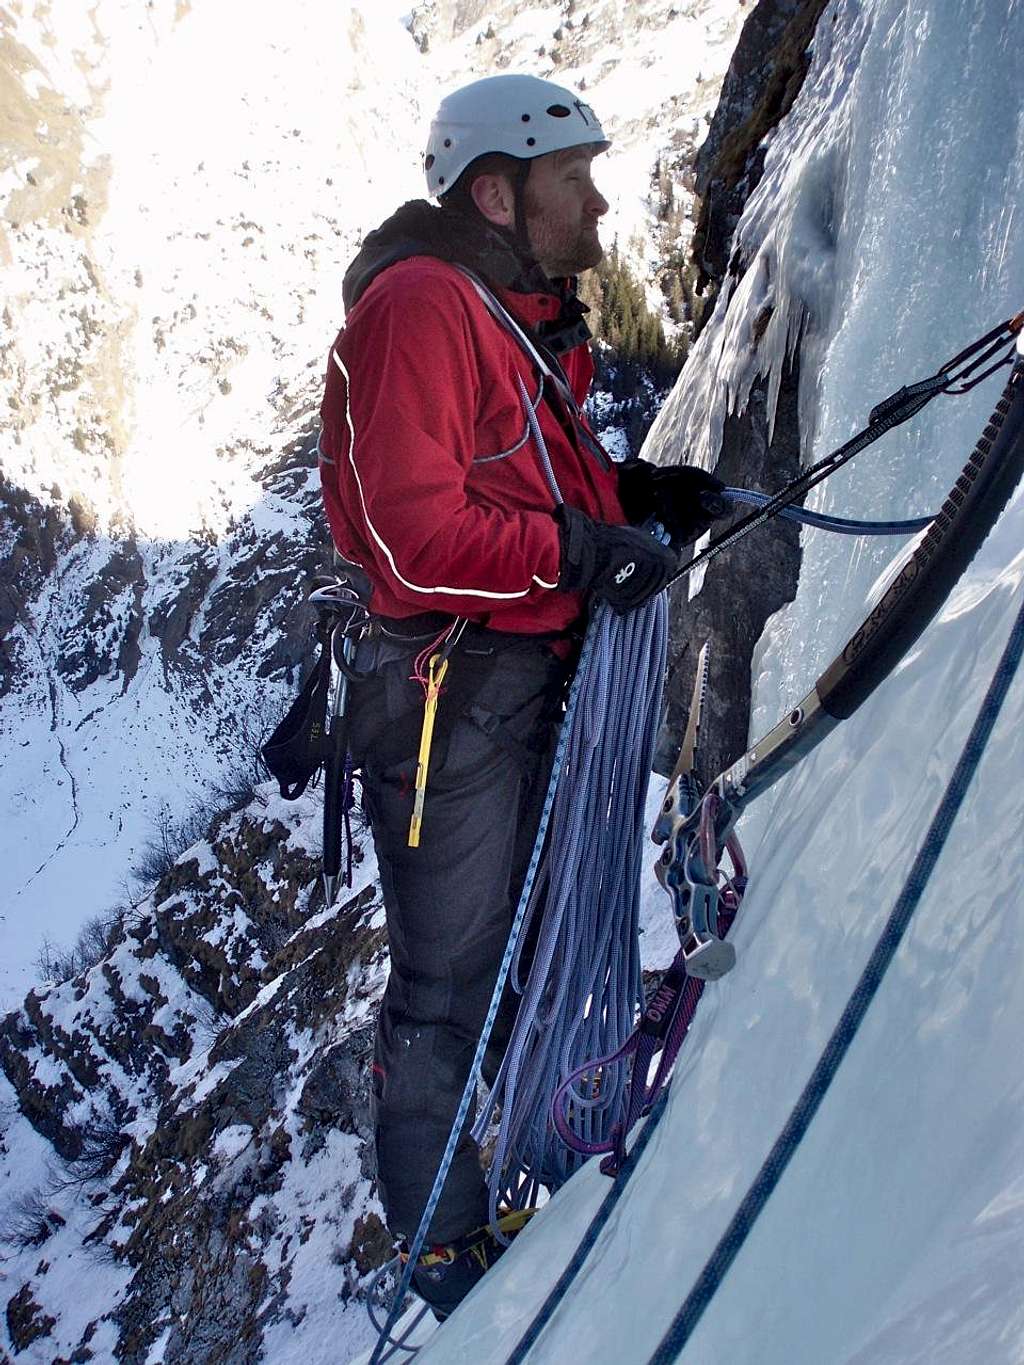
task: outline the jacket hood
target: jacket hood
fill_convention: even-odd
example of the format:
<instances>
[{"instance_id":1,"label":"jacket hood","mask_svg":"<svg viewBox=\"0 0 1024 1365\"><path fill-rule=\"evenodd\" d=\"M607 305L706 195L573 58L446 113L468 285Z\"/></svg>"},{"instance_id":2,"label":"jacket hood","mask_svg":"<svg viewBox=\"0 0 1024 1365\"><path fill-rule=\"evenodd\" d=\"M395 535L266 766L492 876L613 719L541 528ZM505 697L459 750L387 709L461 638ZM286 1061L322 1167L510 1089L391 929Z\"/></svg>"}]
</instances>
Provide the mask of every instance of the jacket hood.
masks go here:
<instances>
[{"instance_id":1,"label":"jacket hood","mask_svg":"<svg viewBox=\"0 0 1024 1365\"><path fill-rule=\"evenodd\" d=\"M509 235L479 219L436 207L425 200L408 201L378 228L367 235L359 252L346 271L343 284L343 300L347 311L353 307L375 278L388 267L412 256L426 255L465 266L484 278L490 285L523 293L546 293L562 298L563 291L547 277L536 260L524 255Z\"/></svg>"}]
</instances>

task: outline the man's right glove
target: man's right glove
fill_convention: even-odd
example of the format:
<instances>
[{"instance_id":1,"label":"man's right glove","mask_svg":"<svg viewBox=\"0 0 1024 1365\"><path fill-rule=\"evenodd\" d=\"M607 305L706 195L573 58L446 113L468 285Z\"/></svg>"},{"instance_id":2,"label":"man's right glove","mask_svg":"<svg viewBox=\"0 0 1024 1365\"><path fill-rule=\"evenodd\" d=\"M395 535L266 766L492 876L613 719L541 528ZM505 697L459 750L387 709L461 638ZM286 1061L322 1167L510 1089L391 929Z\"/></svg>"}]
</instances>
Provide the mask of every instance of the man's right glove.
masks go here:
<instances>
[{"instance_id":1,"label":"man's right glove","mask_svg":"<svg viewBox=\"0 0 1024 1365\"><path fill-rule=\"evenodd\" d=\"M560 550L559 590L570 592L589 591L607 602L616 613L624 614L638 607L665 587L678 565L678 556L645 531L633 527L607 524L595 521L576 509L561 504L552 513L559 526Z\"/></svg>"},{"instance_id":2,"label":"man's right glove","mask_svg":"<svg viewBox=\"0 0 1024 1365\"><path fill-rule=\"evenodd\" d=\"M719 479L696 466L684 465L658 466L642 459L633 459L616 465L619 498L627 519L634 525L641 525L649 516L659 521L670 535L673 548L680 549L705 533L716 519L729 515L731 508L722 496L725 486Z\"/></svg>"}]
</instances>

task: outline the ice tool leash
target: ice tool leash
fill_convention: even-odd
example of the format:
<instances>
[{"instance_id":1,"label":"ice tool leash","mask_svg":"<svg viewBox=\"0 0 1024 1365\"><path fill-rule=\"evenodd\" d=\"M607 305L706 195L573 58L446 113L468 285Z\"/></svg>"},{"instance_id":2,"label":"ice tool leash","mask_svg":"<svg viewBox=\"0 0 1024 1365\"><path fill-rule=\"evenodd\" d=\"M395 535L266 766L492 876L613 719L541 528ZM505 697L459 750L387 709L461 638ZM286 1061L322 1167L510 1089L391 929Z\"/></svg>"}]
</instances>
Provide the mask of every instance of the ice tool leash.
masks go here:
<instances>
[{"instance_id":1,"label":"ice tool leash","mask_svg":"<svg viewBox=\"0 0 1024 1365\"><path fill-rule=\"evenodd\" d=\"M667 840L658 875L667 881L672 868L684 868L692 839L704 836L708 867L716 867L741 811L855 711L899 663L936 614L986 538L1024 474L1024 345L1017 339L1009 380L975 447L931 525L860 626L804 699L700 796L693 772L676 773L656 828ZM665 1365L676 1358L802 1138L858 1028L926 886L1024 652L1024 613L1022 609L980 712L945 795L878 944L803 1095L729 1227L648 1365ZM564 1270L505 1363L521 1365L578 1276L624 1192L664 1114L670 1090L665 1085L653 1100L648 1119ZM693 989L701 979L688 977L677 992L679 1011L692 1013ZM1020 337L1024 313L988 335ZM709 916L709 928L716 939L731 917L725 904L723 917Z\"/></svg>"}]
</instances>

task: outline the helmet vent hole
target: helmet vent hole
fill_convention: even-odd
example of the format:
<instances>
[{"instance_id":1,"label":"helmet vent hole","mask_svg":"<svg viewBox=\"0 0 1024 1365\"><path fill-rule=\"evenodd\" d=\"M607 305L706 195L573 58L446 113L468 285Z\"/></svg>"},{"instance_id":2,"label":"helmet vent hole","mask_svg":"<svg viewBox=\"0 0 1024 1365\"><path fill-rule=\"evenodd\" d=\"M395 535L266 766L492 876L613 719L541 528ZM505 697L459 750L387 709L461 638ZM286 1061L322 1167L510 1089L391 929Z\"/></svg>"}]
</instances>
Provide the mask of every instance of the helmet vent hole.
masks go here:
<instances>
[{"instance_id":1,"label":"helmet vent hole","mask_svg":"<svg viewBox=\"0 0 1024 1365\"><path fill-rule=\"evenodd\" d=\"M441 176L439 178L439 184L444 186L445 182L445 177Z\"/></svg>"},{"instance_id":2,"label":"helmet vent hole","mask_svg":"<svg viewBox=\"0 0 1024 1365\"><path fill-rule=\"evenodd\" d=\"M521 120L523 123L527 123L531 121L531 115L528 113L522 113Z\"/></svg>"},{"instance_id":3,"label":"helmet vent hole","mask_svg":"<svg viewBox=\"0 0 1024 1365\"><path fill-rule=\"evenodd\" d=\"M557 118L564 118L569 117L571 112L569 108L561 104L554 104L549 106L546 112L551 116Z\"/></svg>"},{"instance_id":4,"label":"helmet vent hole","mask_svg":"<svg viewBox=\"0 0 1024 1365\"><path fill-rule=\"evenodd\" d=\"M433 167L435 160L434 154L428 154L425 159L425 168L428 172Z\"/></svg>"},{"instance_id":5,"label":"helmet vent hole","mask_svg":"<svg viewBox=\"0 0 1024 1365\"><path fill-rule=\"evenodd\" d=\"M450 148L452 144L450 138L446 138L444 142L445 148Z\"/></svg>"},{"instance_id":6,"label":"helmet vent hole","mask_svg":"<svg viewBox=\"0 0 1024 1365\"><path fill-rule=\"evenodd\" d=\"M527 145L532 147L536 144L536 140L533 136L526 139Z\"/></svg>"}]
</instances>

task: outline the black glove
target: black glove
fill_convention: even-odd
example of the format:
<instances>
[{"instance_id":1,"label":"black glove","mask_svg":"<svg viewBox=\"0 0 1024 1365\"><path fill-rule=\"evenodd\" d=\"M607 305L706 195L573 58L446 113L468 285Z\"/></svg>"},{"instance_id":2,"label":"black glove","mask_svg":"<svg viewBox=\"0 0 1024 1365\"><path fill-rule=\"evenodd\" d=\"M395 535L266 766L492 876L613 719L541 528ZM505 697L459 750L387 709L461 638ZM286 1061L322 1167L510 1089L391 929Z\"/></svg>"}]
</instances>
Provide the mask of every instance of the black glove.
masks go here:
<instances>
[{"instance_id":1,"label":"black glove","mask_svg":"<svg viewBox=\"0 0 1024 1365\"><path fill-rule=\"evenodd\" d=\"M568 592L591 591L594 595L607 601L614 611L623 615L638 607L665 587L678 565L678 556L645 531L633 527L612 525L594 521L581 512L562 504L552 513L559 525L560 551L559 589Z\"/></svg>"},{"instance_id":2,"label":"black glove","mask_svg":"<svg viewBox=\"0 0 1024 1365\"><path fill-rule=\"evenodd\" d=\"M708 530L713 521L728 514L729 505L721 495L725 484L699 467L687 465L661 467L637 458L617 465L619 499L630 524L639 525L652 517L664 526L676 550L697 539Z\"/></svg>"}]
</instances>

